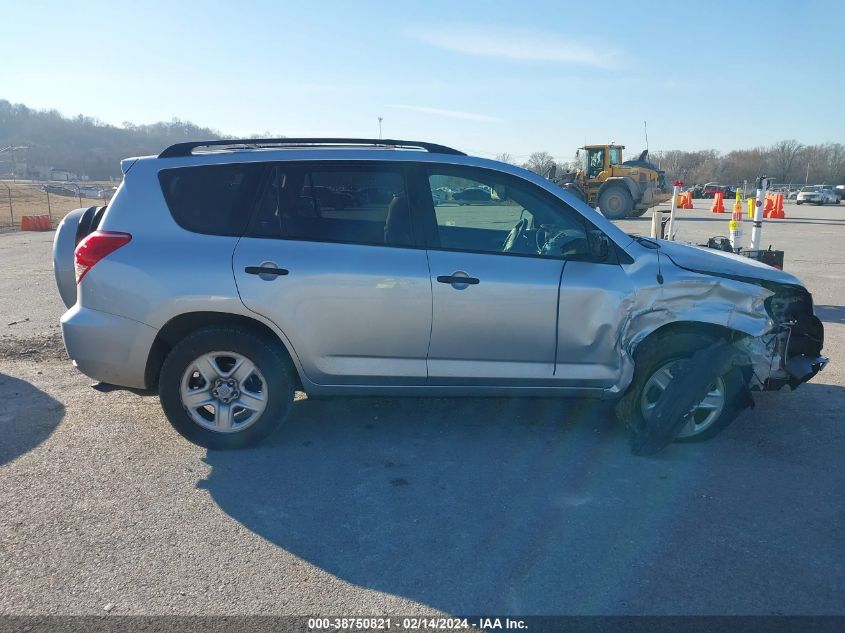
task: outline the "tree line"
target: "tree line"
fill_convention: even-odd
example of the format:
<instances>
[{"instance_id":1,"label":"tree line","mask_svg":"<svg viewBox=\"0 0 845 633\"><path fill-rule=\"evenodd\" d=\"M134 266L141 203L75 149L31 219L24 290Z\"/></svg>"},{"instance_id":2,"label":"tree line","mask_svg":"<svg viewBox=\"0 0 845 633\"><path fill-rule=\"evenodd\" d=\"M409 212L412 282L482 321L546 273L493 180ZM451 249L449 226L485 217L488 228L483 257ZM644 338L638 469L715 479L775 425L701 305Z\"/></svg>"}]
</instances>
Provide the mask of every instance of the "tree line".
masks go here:
<instances>
[{"instance_id":1,"label":"tree line","mask_svg":"<svg viewBox=\"0 0 845 633\"><path fill-rule=\"evenodd\" d=\"M679 180L691 185L715 182L731 185L740 185L745 181L752 182L761 175L768 176L773 183L810 184L845 184L845 144L835 143L805 145L793 139L780 141L770 146L721 153L713 149L696 151L668 150L653 152L649 159L666 172L667 180ZM549 152L533 152L522 166L539 174L545 174L553 164L560 170L575 169L575 162L557 162ZM497 159L516 164L511 154L498 154ZM637 157L629 154L628 159Z\"/></svg>"},{"instance_id":2,"label":"tree line","mask_svg":"<svg viewBox=\"0 0 845 633\"><path fill-rule=\"evenodd\" d=\"M55 110L38 110L0 99L0 150L9 146L22 146L28 149L16 151L17 170L12 164L11 152L0 153L0 177L16 172L16 176L25 178L32 175L18 171L40 168L60 168L98 181L120 176L119 162L126 157L153 154L174 143L195 140L226 138L220 131L177 119L146 125L136 125L125 121L121 126L110 125L87 116L65 117ZM736 185L766 175L779 183L845 184L845 145L838 143L804 145L796 140L784 140L769 146L721 153L713 149L694 151L676 150L658 151L651 154L651 160L666 171L667 179L684 181L689 184L711 182ZM569 161L558 162L548 151L533 152L522 166L544 175L553 164L561 171L575 169L576 163ZM497 159L516 164L512 155L502 152ZM268 131L252 137L273 136Z\"/></svg>"}]
</instances>

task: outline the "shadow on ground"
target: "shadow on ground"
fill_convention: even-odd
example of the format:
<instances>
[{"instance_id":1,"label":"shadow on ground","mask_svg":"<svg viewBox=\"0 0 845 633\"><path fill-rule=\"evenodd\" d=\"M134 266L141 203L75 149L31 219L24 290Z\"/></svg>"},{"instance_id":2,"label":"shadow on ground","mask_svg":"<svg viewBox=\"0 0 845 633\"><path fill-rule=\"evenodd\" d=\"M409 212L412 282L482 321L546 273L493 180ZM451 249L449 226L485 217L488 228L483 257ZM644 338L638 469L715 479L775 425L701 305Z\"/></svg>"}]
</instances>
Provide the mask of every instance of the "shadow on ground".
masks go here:
<instances>
[{"instance_id":1,"label":"shadow on ground","mask_svg":"<svg viewBox=\"0 0 845 633\"><path fill-rule=\"evenodd\" d=\"M0 373L0 399L4 404L0 411L0 466L30 451L47 439L64 417L65 406L26 381Z\"/></svg>"},{"instance_id":2,"label":"shadow on ground","mask_svg":"<svg viewBox=\"0 0 845 633\"><path fill-rule=\"evenodd\" d=\"M845 323L845 306L825 305L815 305L814 310L817 317L824 322L841 324Z\"/></svg>"},{"instance_id":3,"label":"shadow on ground","mask_svg":"<svg viewBox=\"0 0 845 633\"><path fill-rule=\"evenodd\" d=\"M639 613L818 613L842 610L840 590L845 582L845 552L841 535L844 478L839 467L845 443L838 412L845 403L845 388L811 384L794 393L766 394L755 411L744 413L731 428L707 444L674 445L653 459L633 458L608 404L571 401L481 399L346 399L298 402L285 428L262 447L240 452L208 452L211 474L201 484L225 512L262 538L349 583L410 599L450 613L594 614ZM821 397L832 407L808 416L806 408Z\"/></svg>"}]
</instances>

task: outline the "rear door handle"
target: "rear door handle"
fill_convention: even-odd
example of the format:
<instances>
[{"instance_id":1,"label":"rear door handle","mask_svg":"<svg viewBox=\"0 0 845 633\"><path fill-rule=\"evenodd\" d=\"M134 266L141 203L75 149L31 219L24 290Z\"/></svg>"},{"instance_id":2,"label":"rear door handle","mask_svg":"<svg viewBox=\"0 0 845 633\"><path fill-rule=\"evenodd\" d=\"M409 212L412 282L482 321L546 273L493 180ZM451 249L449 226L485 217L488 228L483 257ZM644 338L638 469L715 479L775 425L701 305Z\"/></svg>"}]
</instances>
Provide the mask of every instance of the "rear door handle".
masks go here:
<instances>
[{"instance_id":1,"label":"rear door handle","mask_svg":"<svg viewBox=\"0 0 845 633\"><path fill-rule=\"evenodd\" d=\"M454 285L477 285L481 281L477 278L468 276L466 273L456 273L452 275L445 275L436 277L438 282Z\"/></svg>"}]
</instances>

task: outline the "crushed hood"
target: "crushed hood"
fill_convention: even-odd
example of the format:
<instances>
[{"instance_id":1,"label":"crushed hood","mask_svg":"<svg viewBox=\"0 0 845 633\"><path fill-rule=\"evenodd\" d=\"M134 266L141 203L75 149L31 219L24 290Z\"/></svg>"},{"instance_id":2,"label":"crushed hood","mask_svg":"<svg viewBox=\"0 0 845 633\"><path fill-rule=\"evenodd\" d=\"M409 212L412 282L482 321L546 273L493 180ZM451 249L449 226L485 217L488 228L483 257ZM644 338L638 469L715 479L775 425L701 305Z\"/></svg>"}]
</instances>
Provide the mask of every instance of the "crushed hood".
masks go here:
<instances>
[{"instance_id":1,"label":"crushed hood","mask_svg":"<svg viewBox=\"0 0 845 633\"><path fill-rule=\"evenodd\" d=\"M793 285L803 285L799 279L792 275L783 271L746 257L709 248L662 240L655 240L661 245L661 254L667 256L675 265L688 270L707 274L711 273L715 274L749 278Z\"/></svg>"}]
</instances>

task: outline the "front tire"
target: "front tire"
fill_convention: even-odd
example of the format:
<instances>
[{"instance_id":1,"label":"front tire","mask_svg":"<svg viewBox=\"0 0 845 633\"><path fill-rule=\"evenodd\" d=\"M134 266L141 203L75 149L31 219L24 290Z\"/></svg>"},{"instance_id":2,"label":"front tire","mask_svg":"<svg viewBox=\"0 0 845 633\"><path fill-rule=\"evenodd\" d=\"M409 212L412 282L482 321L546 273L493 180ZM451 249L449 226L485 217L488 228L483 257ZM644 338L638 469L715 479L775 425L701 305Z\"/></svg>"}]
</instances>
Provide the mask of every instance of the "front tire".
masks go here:
<instances>
[{"instance_id":1,"label":"front tire","mask_svg":"<svg viewBox=\"0 0 845 633\"><path fill-rule=\"evenodd\" d=\"M673 378L672 369L679 361L690 358L700 351L718 342L715 337L703 333L690 332L660 334L650 337L636 350L634 380L616 408L617 417L625 424L632 446L636 449L638 437L649 422L649 414L668 383ZM705 398L697 405L691 419L679 432L673 441L685 443L706 441L714 437L728 426L744 408L747 401L743 398L745 381L741 368L733 367L714 381Z\"/></svg>"},{"instance_id":2,"label":"front tire","mask_svg":"<svg viewBox=\"0 0 845 633\"><path fill-rule=\"evenodd\" d=\"M628 191L618 186L610 186L600 193L598 200L598 205L602 214L607 218L613 220L619 220L629 217L634 205L633 199Z\"/></svg>"},{"instance_id":3,"label":"front tire","mask_svg":"<svg viewBox=\"0 0 845 633\"><path fill-rule=\"evenodd\" d=\"M290 365L278 345L246 329L235 326L211 326L194 332L175 345L165 359L159 378L159 391L162 407L168 419L176 430L191 442L210 449L235 449L253 445L271 434L287 416L293 402L295 385Z\"/></svg>"}]
</instances>

